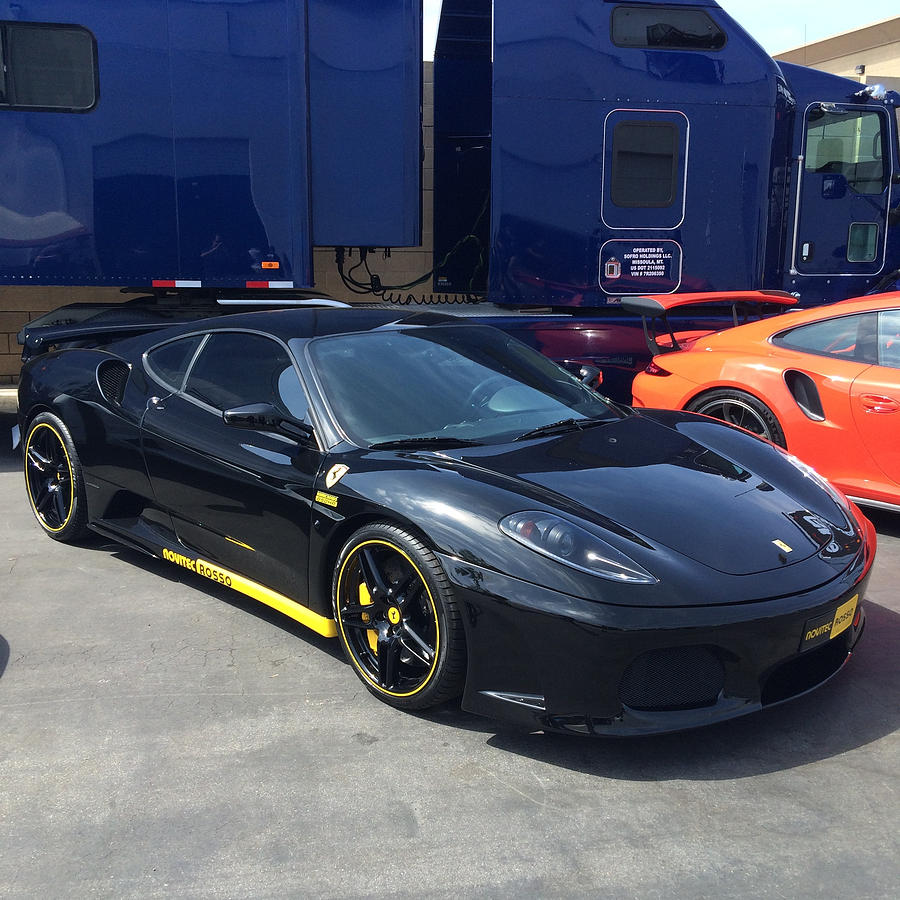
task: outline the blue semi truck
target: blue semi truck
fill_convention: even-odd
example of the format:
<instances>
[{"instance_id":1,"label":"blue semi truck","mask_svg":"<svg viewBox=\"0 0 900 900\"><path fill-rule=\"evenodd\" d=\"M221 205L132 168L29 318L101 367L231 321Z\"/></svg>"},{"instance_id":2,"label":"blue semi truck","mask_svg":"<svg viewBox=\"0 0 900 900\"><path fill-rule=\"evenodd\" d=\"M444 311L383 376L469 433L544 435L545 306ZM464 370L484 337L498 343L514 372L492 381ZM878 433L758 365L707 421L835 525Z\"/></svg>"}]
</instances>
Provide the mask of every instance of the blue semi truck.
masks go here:
<instances>
[{"instance_id":1,"label":"blue semi truck","mask_svg":"<svg viewBox=\"0 0 900 900\"><path fill-rule=\"evenodd\" d=\"M808 305L865 293L897 279L900 266L900 170L896 94L801 67L777 63L712 0L444 0L434 68L434 291L476 297L506 307L552 309L547 327L581 335L572 348L551 354L634 368L634 346L601 323L622 322L620 298L633 294L760 289L788 290ZM416 0L19 0L0 3L0 284L118 286L181 298L268 296L314 286L313 248L334 247L333 264L347 271L346 248L418 246L422 231L422 9ZM388 286L356 269L349 287L382 296Z\"/></svg>"}]
</instances>

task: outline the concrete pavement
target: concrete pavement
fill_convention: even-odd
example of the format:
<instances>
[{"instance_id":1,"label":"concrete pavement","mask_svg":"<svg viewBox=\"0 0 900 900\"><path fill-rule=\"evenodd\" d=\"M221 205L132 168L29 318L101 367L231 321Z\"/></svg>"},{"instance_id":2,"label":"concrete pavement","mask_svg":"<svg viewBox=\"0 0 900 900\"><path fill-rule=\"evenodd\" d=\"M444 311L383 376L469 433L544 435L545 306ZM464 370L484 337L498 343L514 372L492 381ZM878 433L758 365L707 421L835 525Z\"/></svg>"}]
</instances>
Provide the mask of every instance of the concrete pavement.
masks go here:
<instances>
[{"instance_id":1,"label":"concrete pavement","mask_svg":"<svg viewBox=\"0 0 900 900\"><path fill-rule=\"evenodd\" d=\"M42 535L27 508L18 460L2 437L0 453L0 897L569 897L894 897L900 880L898 769L900 761L900 516L878 515L880 549L867 600L868 624L861 649L841 674L821 690L777 709L704 730L634 741L608 741L508 732L450 706L428 715L401 714L381 704L361 688L336 645L227 590L98 539L81 548L57 544ZM13 420L0 414L4 436Z\"/></svg>"}]
</instances>

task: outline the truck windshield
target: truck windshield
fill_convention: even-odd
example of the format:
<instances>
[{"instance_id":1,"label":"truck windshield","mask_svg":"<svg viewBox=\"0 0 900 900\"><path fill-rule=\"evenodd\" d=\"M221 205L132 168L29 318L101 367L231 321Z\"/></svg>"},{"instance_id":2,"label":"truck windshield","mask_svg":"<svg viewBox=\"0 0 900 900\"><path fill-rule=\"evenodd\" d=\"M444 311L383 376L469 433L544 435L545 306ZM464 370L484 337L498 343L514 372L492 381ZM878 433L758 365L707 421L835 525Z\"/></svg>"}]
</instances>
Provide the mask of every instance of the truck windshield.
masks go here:
<instances>
[{"instance_id":1,"label":"truck windshield","mask_svg":"<svg viewBox=\"0 0 900 900\"><path fill-rule=\"evenodd\" d=\"M308 356L333 416L349 439L360 446L420 440L436 446L444 439L449 447L460 442L501 443L551 424L613 421L623 415L570 373L512 337L484 326L442 326L394 329L318 338L307 344ZM293 341L294 353L302 352L302 342Z\"/></svg>"}]
</instances>

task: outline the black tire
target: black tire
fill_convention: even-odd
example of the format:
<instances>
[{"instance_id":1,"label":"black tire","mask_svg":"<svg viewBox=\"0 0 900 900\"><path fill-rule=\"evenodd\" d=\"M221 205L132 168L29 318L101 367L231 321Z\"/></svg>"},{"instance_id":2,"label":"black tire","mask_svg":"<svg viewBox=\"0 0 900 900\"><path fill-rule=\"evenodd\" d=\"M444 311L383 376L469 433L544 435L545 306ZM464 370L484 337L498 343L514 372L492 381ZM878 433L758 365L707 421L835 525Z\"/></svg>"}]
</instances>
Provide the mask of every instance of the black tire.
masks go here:
<instances>
[{"instance_id":1,"label":"black tire","mask_svg":"<svg viewBox=\"0 0 900 900\"><path fill-rule=\"evenodd\" d=\"M345 544L336 563L332 593L339 638L350 665L370 692L391 706L409 710L427 708L454 698L461 692L465 677L466 659L464 634L458 604L438 558L420 539L389 523L374 523L358 529Z\"/></svg>"},{"instance_id":2,"label":"black tire","mask_svg":"<svg viewBox=\"0 0 900 900\"><path fill-rule=\"evenodd\" d=\"M86 533L87 512L84 482L81 464L70 433L62 420L50 413L41 413L32 420L27 429L24 445L24 470L27 494L32 511L45 533L56 541L69 542L82 538Z\"/></svg>"},{"instance_id":3,"label":"black tire","mask_svg":"<svg viewBox=\"0 0 900 900\"><path fill-rule=\"evenodd\" d=\"M784 448L787 446L783 430L776 416L768 406L751 394L732 388L722 388L707 392L693 399L687 406L687 410L710 416L742 428Z\"/></svg>"}]
</instances>

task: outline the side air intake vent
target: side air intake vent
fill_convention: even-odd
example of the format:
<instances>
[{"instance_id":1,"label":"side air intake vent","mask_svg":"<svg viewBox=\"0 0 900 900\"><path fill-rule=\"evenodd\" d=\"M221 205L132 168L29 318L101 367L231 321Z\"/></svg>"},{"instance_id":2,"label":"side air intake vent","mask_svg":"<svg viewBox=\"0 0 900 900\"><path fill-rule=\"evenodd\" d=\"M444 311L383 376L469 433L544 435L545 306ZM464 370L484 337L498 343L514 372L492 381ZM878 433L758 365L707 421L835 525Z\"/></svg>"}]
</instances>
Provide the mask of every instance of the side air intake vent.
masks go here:
<instances>
[{"instance_id":1,"label":"side air intake vent","mask_svg":"<svg viewBox=\"0 0 900 900\"><path fill-rule=\"evenodd\" d=\"M802 372L794 370L789 370L784 373L785 382L800 409L809 418L815 421L823 421L825 417L819 393L815 383L810 376Z\"/></svg>"},{"instance_id":2,"label":"side air intake vent","mask_svg":"<svg viewBox=\"0 0 900 900\"><path fill-rule=\"evenodd\" d=\"M97 371L97 381L101 393L108 403L117 406L121 404L130 370L129 366L120 360L109 360L99 364Z\"/></svg>"}]
</instances>

